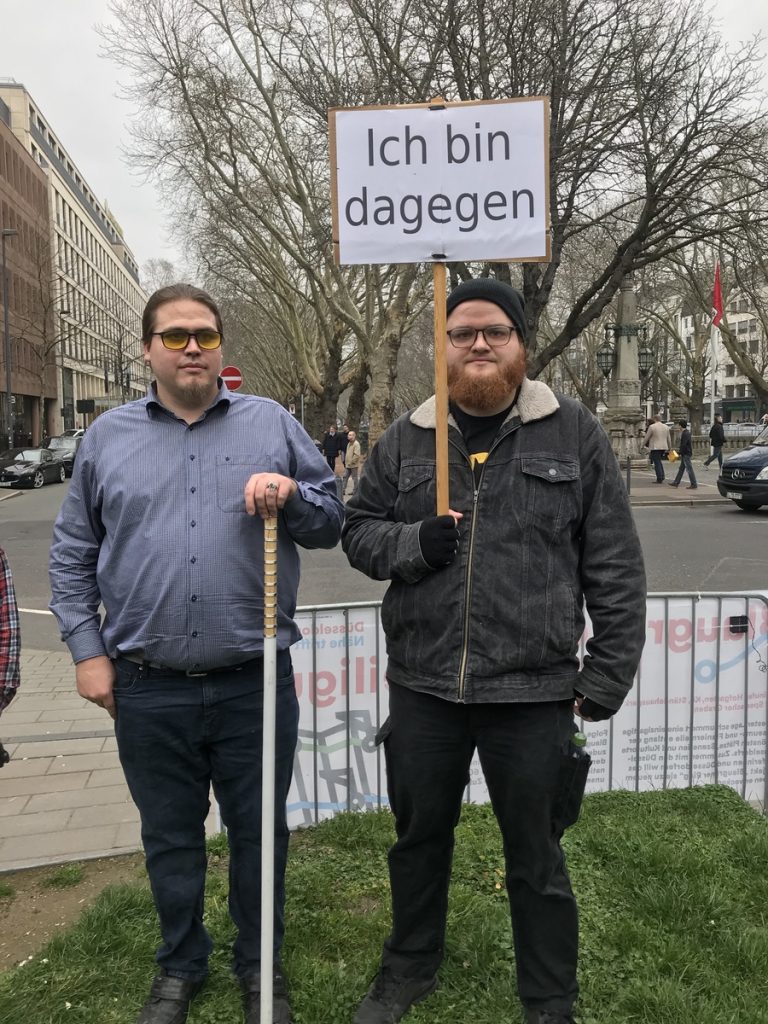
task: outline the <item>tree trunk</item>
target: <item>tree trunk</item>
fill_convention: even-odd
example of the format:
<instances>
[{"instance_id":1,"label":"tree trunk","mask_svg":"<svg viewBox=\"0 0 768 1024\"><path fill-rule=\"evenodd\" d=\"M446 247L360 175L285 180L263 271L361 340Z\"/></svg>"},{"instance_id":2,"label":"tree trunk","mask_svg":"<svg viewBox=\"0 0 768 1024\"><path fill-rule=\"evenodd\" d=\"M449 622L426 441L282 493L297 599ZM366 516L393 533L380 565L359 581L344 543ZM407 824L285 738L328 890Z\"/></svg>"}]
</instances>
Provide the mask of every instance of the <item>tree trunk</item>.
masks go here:
<instances>
[{"instance_id":1,"label":"tree trunk","mask_svg":"<svg viewBox=\"0 0 768 1024\"><path fill-rule=\"evenodd\" d=\"M367 362L361 361L353 383L351 389L347 410L346 421L352 430L358 431L365 409L365 398L368 388L369 368Z\"/></svg>"},{"instance_id":2,"label":"tree trunk","mask_svg":"<svg viewBox=\"0 0 768 1024\"><path fill-rule=\"evenodd\" d=\"M390 328L375 351L371 363L371 381L369 411L369 445L372 446L394 419L394 387L397 375L397 359L400 342L400 333Z\"/></svg>"}]
</instances>

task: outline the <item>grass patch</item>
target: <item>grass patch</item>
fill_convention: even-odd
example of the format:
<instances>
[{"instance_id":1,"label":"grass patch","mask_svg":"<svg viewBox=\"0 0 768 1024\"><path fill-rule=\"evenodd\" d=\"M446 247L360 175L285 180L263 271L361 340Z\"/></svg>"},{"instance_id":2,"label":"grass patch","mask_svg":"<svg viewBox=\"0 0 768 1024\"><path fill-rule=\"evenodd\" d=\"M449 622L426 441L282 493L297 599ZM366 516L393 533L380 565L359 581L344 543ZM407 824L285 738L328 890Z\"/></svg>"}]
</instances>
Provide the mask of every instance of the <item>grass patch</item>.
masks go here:
<instances>
[{"instance_id":1,"label":"grass patch","mask_svg":"<svg viewBox=\"0 0 768 1024\"><path fill-rule=\"evenodd\" d=\"M9 899L15 895L15 891L13 887L9 884L4 882L0 882L0 900Z\"/></svg>"},{"instance_id":2,"label":"grass patch","mask_svg":"<svg viewBox=\"0 0 768 1024\"><path fill-rule=\"evenodd\" d=\"M62 889L77 886L83 879L85 874L83 866L78 863L64 864L41 881L41 886L48 888L55 888Z\"/></svg>"},{"instance_id":3,"label":"grass patch","mask_svg":"<svg viewBox=\"0 0 768 1024\"><path fill-rule=\"evenodd\" d=\"M642 794L612 793L588 797L580 823L567 834L565 845L582 920L581 998L577 1020L584 1024L767 1024L768 1009L768 823L724 786ZM289 865L286 958L296 1024L348 1024L374 972L390 919L386 853L393 837L391 816L387 812L343 816L293 835ZM133 1024L153 974L153 954L159 938L147 882L109 888L72 929L58 937L32 961L0 978L0 1020L38 1024ZM489 807L466 807L458 831L446 955L438 992L410 1013L407 1024L518 1024L520 1017L514 983L514 960L504 886L501 844ZM234 933L227 911L226 848L218 839L210 849L206 918L215 942L209 983L193 1005L188 1024L223 1024L242 1020L238 990L229 974L229 949Z\"/></svg>"}]
</instances>

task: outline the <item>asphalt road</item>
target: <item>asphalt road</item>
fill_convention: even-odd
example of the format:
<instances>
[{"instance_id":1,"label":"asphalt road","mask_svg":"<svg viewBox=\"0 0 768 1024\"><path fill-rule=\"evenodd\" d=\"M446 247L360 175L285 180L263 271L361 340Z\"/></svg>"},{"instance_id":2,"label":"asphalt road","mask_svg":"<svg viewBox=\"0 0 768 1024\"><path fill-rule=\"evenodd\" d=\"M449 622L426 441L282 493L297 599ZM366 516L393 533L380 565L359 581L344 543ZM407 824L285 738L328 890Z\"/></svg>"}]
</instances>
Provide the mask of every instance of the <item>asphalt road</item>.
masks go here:
<instances>
[{"instance_id":1,"label":"asphalt road","mask_svg":"<svg viewBox=\"0 0 768 1024\"><path fill-rule=\"evenodd\" d=\"M652 591L708 591L765 590L768 586L768 507L754 513L740 512L730 501L712 506L660 506L634 509L646 559L649 587ZM61 643L54 620L47 610L49 596L47 560L53 522L69 483L49 485L37 491L26 491L17 497L0 500L0 543L10 559L22 613L22 627L25 645L40 650L61 650ZM386 584L368 579L349 566L340 548L329 551L302 552L302 578L298 603L305 605L377 600L384 594Z\"/></svg>"}]
</instances>

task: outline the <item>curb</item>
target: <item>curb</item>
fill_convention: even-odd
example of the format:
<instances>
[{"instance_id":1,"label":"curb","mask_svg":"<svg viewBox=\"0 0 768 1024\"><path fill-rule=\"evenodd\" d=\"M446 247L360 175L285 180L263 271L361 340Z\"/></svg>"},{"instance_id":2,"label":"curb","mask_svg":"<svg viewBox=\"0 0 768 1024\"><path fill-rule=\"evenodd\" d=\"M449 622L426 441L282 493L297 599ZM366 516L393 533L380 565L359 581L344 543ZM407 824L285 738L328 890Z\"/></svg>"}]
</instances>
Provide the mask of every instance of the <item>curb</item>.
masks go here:
<instances>
[{"instance_id":1,"label":"curb","mask_svg":"<svg viewBox=\"0 0 768 1024\"><path fill-rule=\"evenodd\" d=\"M101 852L88 852L70 856L54 855L50 858L43 858L20 863L11 867L0 867L0 877L13 873L48 867L53 867L66 864L84 862L102 859L110 859L143 853L142 845L135 847L128 847L114 848Z\"/></svg>"},{"instance_id":2,"label":"curb","mask_svg":"<svg viewBox=\"0 0 768 1024\"><path fill-rule=\"evenodd\" d=\"M630 505L633 507L682 507L689 508L697 506L718 506L724 503L728 503L728 499L720 498L688 499L667 500L667 501L651 498L641 498L633 499L630 494Z\"/></svg>"},{"instance_id":3,"label":"curb","mask_svg":"<svg viewBox=\"0 0 768 1024\"><path fill-rule=\"evenodd\" d=\"M20 490L13 490L8 493L3 493L0 497L0 502L11 499L15 497L22 496L23 492Z\"/></svg>"}]
</instances>

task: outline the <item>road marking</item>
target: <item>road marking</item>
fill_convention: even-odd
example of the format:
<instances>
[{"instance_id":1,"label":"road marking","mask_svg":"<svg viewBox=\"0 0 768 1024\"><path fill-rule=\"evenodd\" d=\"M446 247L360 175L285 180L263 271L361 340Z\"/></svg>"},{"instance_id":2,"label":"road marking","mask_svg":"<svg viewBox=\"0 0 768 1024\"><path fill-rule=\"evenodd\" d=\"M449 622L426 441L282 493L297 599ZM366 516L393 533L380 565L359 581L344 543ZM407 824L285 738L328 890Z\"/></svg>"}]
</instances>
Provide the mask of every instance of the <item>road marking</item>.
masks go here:
<instances>
[{"instance_id":1,"label":"road marking","mask_svg":"<svg viewBox=\"0 0 768 1024\"><path fill-rule=\"evenodd\" d=\"M18 611L27 614L52 615L54 614L49 610L44 610L24 608L19 607Z\"/></svg>"}]
</instances>

